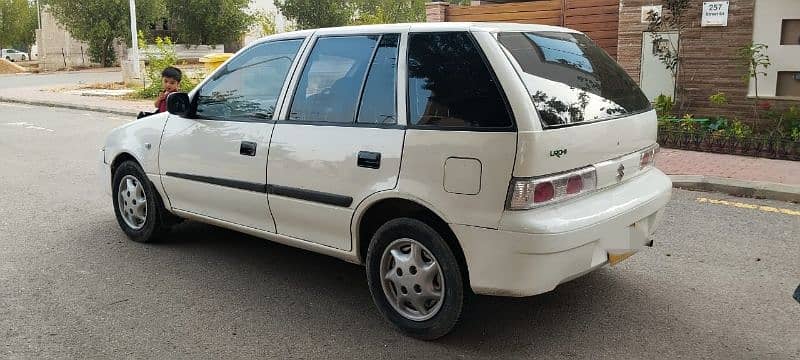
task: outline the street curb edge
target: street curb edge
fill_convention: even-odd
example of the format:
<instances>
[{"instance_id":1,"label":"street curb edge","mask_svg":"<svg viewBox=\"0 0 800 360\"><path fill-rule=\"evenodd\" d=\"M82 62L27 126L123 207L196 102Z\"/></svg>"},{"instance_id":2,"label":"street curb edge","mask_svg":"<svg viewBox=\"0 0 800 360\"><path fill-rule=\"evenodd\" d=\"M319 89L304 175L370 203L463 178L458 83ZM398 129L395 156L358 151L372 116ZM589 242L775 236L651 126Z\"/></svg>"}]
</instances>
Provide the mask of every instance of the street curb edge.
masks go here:
<instances>
[{"instance_id":1,"label":"street curb edge","mask_svg":"<svg viewBox=\"0 0 800 360\"><path fill-rule=\"evenodd\" d=\"M757 181L752 181L701 175L669 175L673 183L673 187L690 190L711 191L724 193L736 196L758 198L794 202L800 202L800 186L796 185Z\"/></svg>"}]
</instances>

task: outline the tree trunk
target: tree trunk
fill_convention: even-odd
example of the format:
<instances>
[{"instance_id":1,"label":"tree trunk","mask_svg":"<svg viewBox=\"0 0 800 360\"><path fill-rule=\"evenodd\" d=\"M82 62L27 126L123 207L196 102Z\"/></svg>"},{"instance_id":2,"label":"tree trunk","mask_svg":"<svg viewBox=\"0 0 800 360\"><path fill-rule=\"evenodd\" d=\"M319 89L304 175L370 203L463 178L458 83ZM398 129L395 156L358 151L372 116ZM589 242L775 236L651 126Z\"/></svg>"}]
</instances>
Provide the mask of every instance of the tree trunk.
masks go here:
<instances>
[{"instance_id":1,"label":"tree trunk","mask_svg":"<svg viewBox=\"0 0 800 360\"><path fill-rule=\"evenodd\" d=\"M112 61L112 57L111 55L113 51L112 46L111 46L113 42L113 38L106 38L103 42L103 48L102 63L103 67L109 67L113 65L111 59Z\"/></svg>"},{"instance_id":2,"label":"tree trunk","mask_svg":"<svg viewBox=\"0 0 800 360\"><path fill-rule=\"evenodd\" d=\"M753 80L754 78L755 97L754 116L752 124L753 130L757 124L759 117L758 113L758 109L760 105L759 103L758 84L758 73L756 68L755 78L754 76Z\"/></svg>"}]
</instances>

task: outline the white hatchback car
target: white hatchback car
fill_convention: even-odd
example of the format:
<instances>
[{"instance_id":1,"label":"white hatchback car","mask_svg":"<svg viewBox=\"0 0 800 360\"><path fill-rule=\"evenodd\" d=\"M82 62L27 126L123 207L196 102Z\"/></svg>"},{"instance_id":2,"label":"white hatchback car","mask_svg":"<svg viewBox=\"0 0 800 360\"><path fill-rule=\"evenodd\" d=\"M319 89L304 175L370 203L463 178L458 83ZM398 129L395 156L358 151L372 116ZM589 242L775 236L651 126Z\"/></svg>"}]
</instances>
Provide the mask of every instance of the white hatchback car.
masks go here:
<instances>
[{"instance_id":1,"label":"white hatchback car","mask_svg":"<svg viewBox=\"0 0 800 360\"><path fill-rule=\"evenodd\" d=\"M189 94L178 93L168 96L169 113L158 114L118 127L109 136L101 154L105 186L112 197L119 225L135 241L146 242L162 237L169 226L184 218L220 226L364 265L374 302L385 317L405 333L427 340L448 334L459 318L466 293L525 297L553 290L556 286L607 264L618 262L647 245L671 193L671 180L653 166L656 150L656 113L633 80L603 51L581 33L564 28L530 25L482 23L442 23L382 25L308 30L270 36L238 52Z\"/></svg>"},{"instance_id":2,"label":"white hatchback car","mask_svg":"<svg viewBox=\"0 0 800 360\"><path fill-rule=\"evenodd\" d=\"M0 58L2 58L12 62L20 61L24 61L28 60L28 55L25 53L17 50L11 49L2 49L0 52Z\"/></svg>"}]
</instances>

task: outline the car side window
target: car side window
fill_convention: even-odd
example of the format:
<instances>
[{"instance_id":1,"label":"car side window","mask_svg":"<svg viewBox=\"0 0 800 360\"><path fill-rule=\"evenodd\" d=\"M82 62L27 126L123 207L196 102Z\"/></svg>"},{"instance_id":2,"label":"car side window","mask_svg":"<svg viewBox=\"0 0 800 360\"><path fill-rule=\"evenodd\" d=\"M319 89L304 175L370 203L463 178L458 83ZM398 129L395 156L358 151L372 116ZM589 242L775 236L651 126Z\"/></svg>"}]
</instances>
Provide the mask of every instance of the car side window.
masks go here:
<instances>
[{"instance_id":1,"label":"car side window","mask_svg":"<svg viewBox=\"0 0 800 360\"><path fill-rule=\"evenodd\" d=\"M387 34L382 36L368 73L357 118L357 123L370 124L396 124L397 120L396 90L397 86L397 70L399 34Z\"/></svg>"},{"instance_id":2,"label":"car side window","mask_svg":"<svg viewBox=\"0 0 800 360\"><path fill-rule=\"evenodd\" d=\"M439 33L412 33L409 38L408 61L408 78L409 125L417 127L472 129L507 129L513 126L512 120L500 88L477 45L467 32L441 32Z\"/></svg>"},{"instance_id":3,"label":"car side window","mask_svg":"<svg viewBox=\"0 0 800 360\"><path fill-rule=\"evenodd\" d=\"M380 39L379 35L323 37L317 40L305 66L295 92L289 114L289 121L333 123L353 123L354 121L361 91L370 62Z\"/></svg>"},{"instance_id":4,"label":"car side window","mask_svg":"<svg viewBox=\"0 0 800 360\"><path fill-rule=\"evenodd\" d=\"M272 119L276 106L277 101L289 70L302 43L303 39L294 39L266 43L255 46L244 53L232 59L227 65L202 87L198 93L196 115L201 118L220 120L249 121L263 121Z\"/></svg>"}]
</instances>

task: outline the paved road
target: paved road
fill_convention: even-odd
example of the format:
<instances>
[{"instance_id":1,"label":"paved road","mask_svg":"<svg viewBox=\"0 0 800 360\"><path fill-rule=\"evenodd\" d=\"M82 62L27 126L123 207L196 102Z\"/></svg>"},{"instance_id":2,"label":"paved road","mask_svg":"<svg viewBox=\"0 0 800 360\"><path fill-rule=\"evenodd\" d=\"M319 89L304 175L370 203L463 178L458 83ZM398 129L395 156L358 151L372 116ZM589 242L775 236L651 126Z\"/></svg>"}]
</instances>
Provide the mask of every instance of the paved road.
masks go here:
<instances>
[{"instance_id":1,"label":"paved road","mask_svg":"<svg viewBox=\"0 0 800 360\"><path fill-rule=\"evenodd\" d=\"M520 299L473 297L457 331L440 341L426 343L401 336L386 325L371 304L362 268L326 257L196 223L184 223L165 244L145 245L128 241L115 223L109 199L102 194L95 179L97 150L106 132L128 120L94 113L0 104L0 358L396 358L400 359L455 358L714 358L777 359L800 358L800 305L790 298L800 279L800 217L790 212L800 210L796 204L733 198L718 194L676 191L664 223L654 240L656 245L614 268L604 268L541 296ZM698 197L770 206L759 209L739 208L730 203L697 202ZM770 207L791 210L787 213L773 212Z\"/></svg>"},{"instance_id":2,"label":"paved road","mask_svg":"<svg viewBox=\"0 0 800 360\"><path fill-rule=\"evenodd\" d=\"M115 82L122 81L122 76L120 70L118 69L97 69L81 71L67 72L58 72L43 74L32 74L0 75L0 89L15 88L34 87L67 85L74 86L78 84L85 84Z\"/></svg>"}]
</instances>

